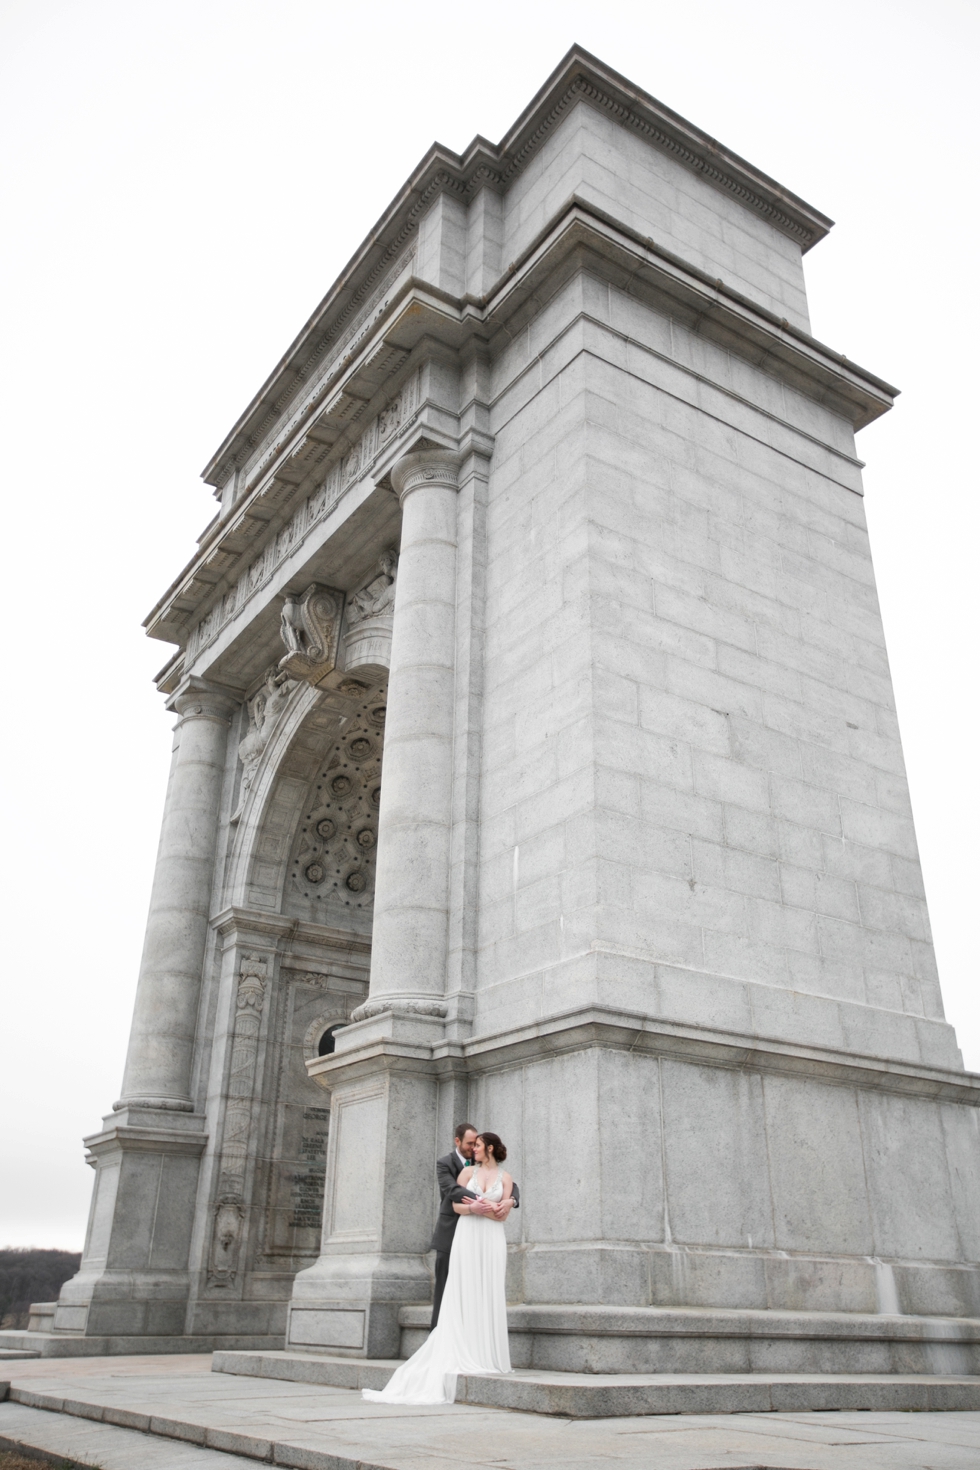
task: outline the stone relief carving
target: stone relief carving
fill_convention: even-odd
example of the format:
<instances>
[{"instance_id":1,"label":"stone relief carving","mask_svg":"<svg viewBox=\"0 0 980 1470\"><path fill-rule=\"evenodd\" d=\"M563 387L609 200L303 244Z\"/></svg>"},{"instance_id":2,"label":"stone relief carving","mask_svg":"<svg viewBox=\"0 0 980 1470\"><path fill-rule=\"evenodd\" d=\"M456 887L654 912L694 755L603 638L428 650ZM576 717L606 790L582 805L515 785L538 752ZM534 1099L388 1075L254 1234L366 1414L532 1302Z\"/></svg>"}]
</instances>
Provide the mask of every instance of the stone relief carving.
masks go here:
<instances>
[{"instance_id":1,"label":"stone relief carving","mask_svg":"<svg viewBox=\"0 0 980 1470\"><path fill-rule=\"evenodd\" d=\"M290 518L287 536L272 537L224 596L188 633L186 657L189 661L215 638L227 623L269 579L289 550L303 539L309 529L331 512L353 481L355 473L366 471L385 447L394 431L408 423L416 412L420 401L420 369L414 372L395 398L367 427L356 443L350 445L342 457L336 459L320 483L297 508Z\"/></svg>"},{"instance_id":2,"label":"stone relief carving","mask_svg":"<svg viewBox=\"0 0 980 1470\"><path fill-rule=\"evenodd\" d=\"M279 1023L275 1091L272 1110L275 1121L275 1138L266 1187L266 1211L263 1252L267 1258L315 1258L319 1251L326 1156L330 1117L330 1093L306 1074L305 1061L315 1055L320 1037L329 1026L345 1023L358 996L351 992L351 981L322 972L283 969L281 976L282 1017Z\"/></svg>"},{"instance_id":3,"label":"stone relief carving","mask_svg":"<svg viewBox=\"0 0 980 1470\"><path fill-rule=\"evenodd\" d=\"M336 663L342 605L342 595L317 584L311 584L301 596L286 593L281 616L281 636L287 651L279 663L279 672L295 679L305 680L315 685L335 668Z\"/></svg>"},{"instance_id":4,"label":"stone relief carving","mask_svg":"<svg viewBox=\"0 0 980 1470\"><path fill-rule=\"evenodd\" d=\"M270 434L265 432L268 426L274 424L285 399L273 405L257 437L249 443L248 489L254 483L257 476L268 464L282 445L294 432L301 419L323 395L332 372L342 354L350 355L387 307L386 293L398 278L411 268L417 250L413 242L408 250L401 254L378 283L378 275L391 260L391 247L363 285L357 289L335 325L336 337L332 333L323 339L315 350L313 361L316 365L309 378L306 392L301 394L291 415Z\"/></svg>"},{"instance_id":5,"label":"stone relief carving","mask_svg":"<svg viewBox=\"0 0 980 1470\"><path fill-rule=\"evenodd\" d=\"M362 587L348 596L346 606L346 627L344 643L346 669L353 669L367 665L389 669L398 558L395 549L388 549L380 559L378 574Z\"/></svg>"},{"instance_id":6,"label":"stone relief carving","mask_svg":"<svg viewBox=\"0 0 980 1470\"><path fill-rule=\"evenodd\" d=\"M243 767L238 806L230 821L238 821L244 808L259 762L279 718L295 686L295 682L272 667L268 670L262 687L248 702L248 729L237 750Z\"/></svg>"},{"instance_id":7,"label":"stone relief carving","mask_svg":"<svg viewBox=\"0 0 980 1470\"><path fill-rule=\"evenodd\" d=\"M210 1286L225 1287L234 1285L245 1219L245 1176L259 1038L269 970L268 958L248 953L241 961L237 990L228 1096L219 1170L219 1192L216 1204L208 1282Z\"/></svg>"},{"instance_id":8,"label":"stone relief carving","mask_svg":"<svg viewBox=\"0 0 980 1470\"><path fill-rule=\"evenodd\" d=\"M303 899L302 910L320 922L331 922L324 914L328 907L358 910L369 908L373 901L386 692L362 689L362 698L316 778L300 827L289 868L289 890L296 899Z\"/></svg>"},{"instance_id":9,"label":"stone relief carving","mask_svg":"<svg viewBox=\"0 0 980 1470\"><path fill-rule=\"evenodd\" d=\"M380 573L360 589L349 595L347 606L347 623L350 628L368 619L384 617L391 618L394 600L398 558L394 549L388 549L379 561Z\"/></svg>"}]
</instances>

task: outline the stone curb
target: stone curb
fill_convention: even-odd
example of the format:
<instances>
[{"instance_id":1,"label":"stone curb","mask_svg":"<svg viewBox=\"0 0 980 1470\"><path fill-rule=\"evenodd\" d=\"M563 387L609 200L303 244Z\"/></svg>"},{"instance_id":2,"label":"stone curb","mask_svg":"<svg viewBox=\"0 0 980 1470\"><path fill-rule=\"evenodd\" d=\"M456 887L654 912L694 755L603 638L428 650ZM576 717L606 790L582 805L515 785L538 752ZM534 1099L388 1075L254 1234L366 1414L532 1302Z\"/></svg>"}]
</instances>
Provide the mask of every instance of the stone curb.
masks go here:
<instances>
[{"instance_id":1,"label":"stone curb","mask_svg":"<svg viewBox=\"0 0 980 1470\"><path fill-rule=\"evenodd\" d=\"M206 1427L198 1424L104 1406L81 1400L69 1399L25 1389L14 1388L9 1396L10 1400L31 1408L80 1417L117 1428L138 1429L155 1436L168 1438L294 1470L393 1470L390 1464L360 1459L355 1460L325 1451L273 1441L260 1436Z\"/></svg>"}]
</instances>

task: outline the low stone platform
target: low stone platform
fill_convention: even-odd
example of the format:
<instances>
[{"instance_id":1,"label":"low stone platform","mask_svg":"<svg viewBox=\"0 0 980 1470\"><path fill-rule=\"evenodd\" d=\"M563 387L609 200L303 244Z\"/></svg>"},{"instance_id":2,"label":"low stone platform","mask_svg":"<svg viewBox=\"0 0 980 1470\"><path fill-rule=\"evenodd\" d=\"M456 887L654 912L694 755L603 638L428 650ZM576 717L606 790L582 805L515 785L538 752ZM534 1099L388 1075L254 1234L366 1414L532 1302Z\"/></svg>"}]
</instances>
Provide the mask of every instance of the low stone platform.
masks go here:
<instances>
[{"instance_id":1,"label":"low stone platform","mask_svg":"<svg viewBox=\"0 0 980 1470\"><path fill-rule=\"evenodd\" d=\"M580 1373L627 1374L896 1374L969 1376L980 1374L980 1319L848 1313L677 1307L518 1305L507 1308L511 1359L514 1368ZM411 1356L429 1333L430 1306L407 1306L400 1311L401 1357Z\"/></svg>"},{"instance_id":2,"label":"low stone platform","mask_svg":"<svg viewBox=\"0 0 980 1470\"><path fill-rule=\"evenodd\" d=\"M980 1410L980 1376L801 1374L581 1374L522 1369L508 1375L461 1375L457 1382L457 1403L584 1419L665 1414L698 1414L829 1410ZM281 1352L267 1354L222 1352L213 1354L213 1372L357 1390L383 1388L400 1361L372 1360Z\"/></svg>"},{"instance_id":3,"label":"low stone platform","mask_svg":"<svg viewBox=\"0 0 980 1470\"><path fill-rule=\"evenodd\" d=\"M213 1352L216 1348L243 1350L274 1350L282 1346L282 1336L241 1335L218 1337L212 1335L192 1336L86 1336L62 1332L5 1329L0 1332L0 1360L16 1357L67 1358L86 1358L106 1356L180 1355L196 1355Z\"/></svg>"},{"instance_id":4,"label":"low stone platform","mask_svg":"<svg viewBox=\"0 0 980 1470\"><path fill-rule=\"evenodd\" d=\"M623 1470L800 1470L973 1470L980 1461L980 1412L781 1412L580 1419L464 1405L417 1408L366 1403L356 1390L211 1372L207 1356L28 1361L10 1366L10 1401L0 1404L0 1444L17 1444L110 1470L228 1470L256 1461L303 1470L423 1470L460 1464L521 1470L605 1470L611 1463Z\"/></svg>"}]
</instances>

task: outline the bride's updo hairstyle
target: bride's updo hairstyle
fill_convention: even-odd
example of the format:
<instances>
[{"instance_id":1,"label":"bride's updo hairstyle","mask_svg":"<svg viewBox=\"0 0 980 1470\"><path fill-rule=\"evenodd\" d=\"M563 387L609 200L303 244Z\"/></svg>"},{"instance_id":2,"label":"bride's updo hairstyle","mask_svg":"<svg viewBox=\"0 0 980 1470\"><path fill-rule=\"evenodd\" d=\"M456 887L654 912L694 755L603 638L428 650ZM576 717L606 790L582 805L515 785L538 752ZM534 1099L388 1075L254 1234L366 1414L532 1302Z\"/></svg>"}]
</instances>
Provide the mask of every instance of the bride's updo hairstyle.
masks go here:
<instances>
[{"instance_id":1,"label":"bride's updo hairstyle","mask_svg":"<svg viewBox=\"0 0 980 1470\"><path fill-rule=\"evenodd\" d=\"M487 1149L492 1151L494 1161L501 1165L507 1157L507 1150L499 1136L495 1132L484 1131L477 1136L484 1144Z\"/></svg>"}]
</instances>

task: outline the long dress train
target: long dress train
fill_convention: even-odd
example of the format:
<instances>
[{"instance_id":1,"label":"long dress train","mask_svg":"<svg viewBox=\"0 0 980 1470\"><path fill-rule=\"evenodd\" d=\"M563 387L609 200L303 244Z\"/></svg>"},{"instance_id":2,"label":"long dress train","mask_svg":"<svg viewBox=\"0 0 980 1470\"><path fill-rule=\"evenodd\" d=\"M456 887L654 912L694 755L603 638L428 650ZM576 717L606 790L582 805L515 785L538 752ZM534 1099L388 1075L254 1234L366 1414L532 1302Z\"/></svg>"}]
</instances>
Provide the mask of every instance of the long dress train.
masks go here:
<instances>
[{"instance_id":1,"label":"long dress train","mask_svg":"<svg viewBox=\"0 0 980 1470\"><path fill-rule=\"evenodd\" d=\"M423 1405L455 1402L457 1374L511 1373L505 1296L506 1242L503 1224L489 1216L463 1215L458 1218L450 1256L448 1276L437 1325L417 1352L397 1369L383 1390L363 1390L364 1399L388 1403ZM496 1181L484 1192L472 1182L466 1187L492 1203L503 1197L503 1182L498 1168Z\"/></svg>"}]
</instances>

